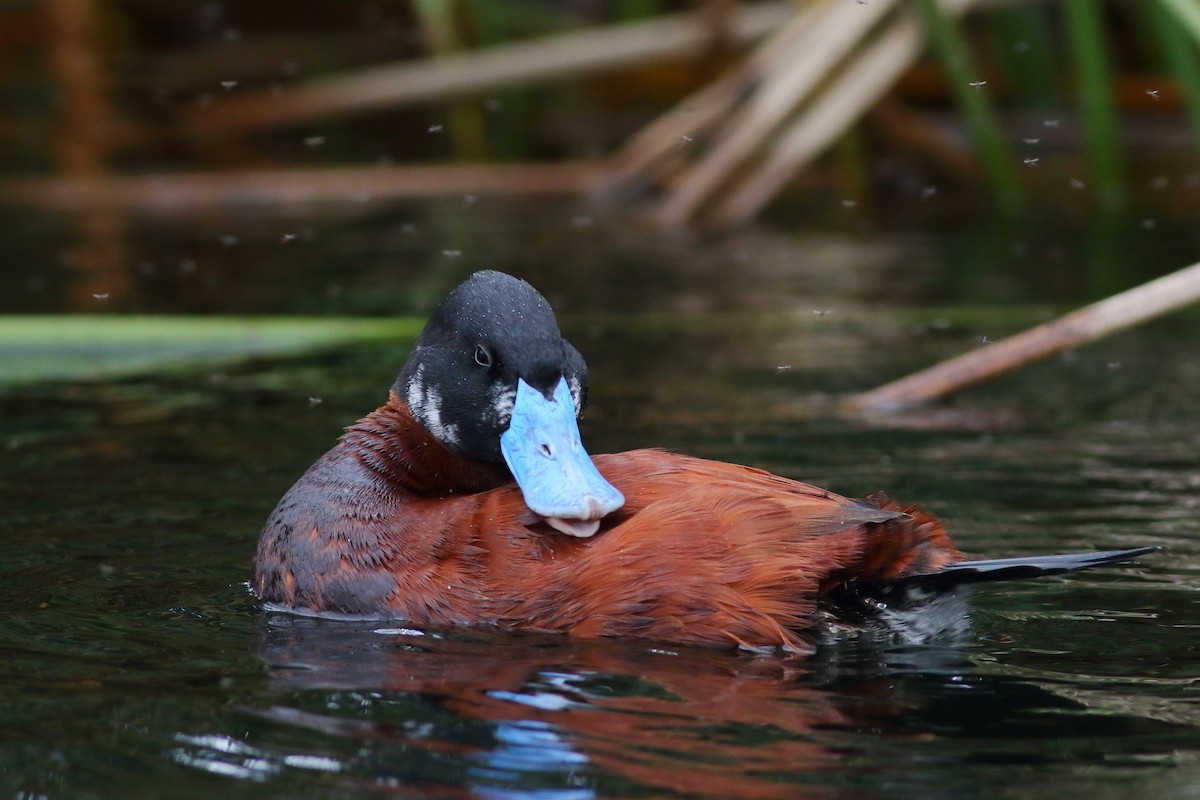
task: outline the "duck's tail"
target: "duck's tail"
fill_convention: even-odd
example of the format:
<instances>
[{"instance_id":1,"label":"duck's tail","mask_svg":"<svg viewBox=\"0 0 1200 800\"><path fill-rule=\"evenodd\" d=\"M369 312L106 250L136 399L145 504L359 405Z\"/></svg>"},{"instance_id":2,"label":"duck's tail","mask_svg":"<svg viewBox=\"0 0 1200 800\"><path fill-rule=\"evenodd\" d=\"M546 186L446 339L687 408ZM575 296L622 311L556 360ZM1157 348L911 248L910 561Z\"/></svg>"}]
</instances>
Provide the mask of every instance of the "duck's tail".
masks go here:
<instances>
[{"instance_id":1,"label":"duck's tail","mask_svg":"<svg viewBox=\"0 0 1200 800\"><path fill-rule=\"evenodd\" d=\"M898 638L907 643L919 643L964 633L967 628L967 600L970 584L994 581L1021 579L1072 572L1107 565L1127 564L1140 556L1164 549L1156 546L1129 549L997 559L962 561L935 570L893 578L832 592L825 598L826 610L830 612L829 635L841 636L848 630Z\"/></svg>"},{"instance_id":2,"label":"duck's tail","mask_svg":"<svg viewBox=\"0 0 1200 800\"><path fill-rule=\"evenodd\" d=\"M995 559L961 561L932 572L906 575L888 582L893 587L918 587L934 591L945 591L961 585L984 582L1021 579L1079 571L1099 566L1129 563L1140 556L1163 550L1159 545L1127 549Z\"/></svg>"}]
</instances>

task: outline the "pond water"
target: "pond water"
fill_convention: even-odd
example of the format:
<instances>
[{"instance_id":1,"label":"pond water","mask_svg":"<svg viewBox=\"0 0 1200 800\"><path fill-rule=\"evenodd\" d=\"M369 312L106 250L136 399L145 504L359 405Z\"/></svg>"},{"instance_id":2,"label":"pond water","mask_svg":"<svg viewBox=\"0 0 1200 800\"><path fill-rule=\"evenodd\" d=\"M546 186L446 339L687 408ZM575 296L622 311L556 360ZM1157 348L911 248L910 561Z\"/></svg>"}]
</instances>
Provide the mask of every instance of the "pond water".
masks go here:
<instances>
[{"instance_id":1,"label":"pond water","mask_svg":"<svg viewBox=\"0 0 1200 800\"><path fill-rule=\"evenodd\" d=\"M982 557L1160 544L1170 549L1135 566L987 587L975 595L969 631L958 639L917 646L848 640L802 660L650 644L324 622L265 613L245 587L258 529L282 491L354 420L380 403L406 353L407 341L344 345L304 355L99 380L8 386L0 390L0 592L6 612L0 618L0 793L8 797L449 797L536 798L649 797L1195 797L1200 783L1200 367L1200 318L1187 312L992 383L931 412L871 421L839 416L836 399L1044 319L1049 311L1087 300L1112 275L1103 264L1136 264L1125 284L1194 261L1196 230L1131 225L1101 249L1082 231L757 231L705 242L659 238L577 208L510 209L482 202L491 224L469 226L453 208L401 209L358 217L211 218L131 224L126 245L136 275L127 308L144 311L421 315L465 273L485 266L523 273L546 291L593 372L592 404L583 434L592 453L649 445L759 466L856 496L880 489L942 515L965 551ZM56 310L70 304L58 241L69 220L40 219L8 224L5 310Z\"/></svg>"}]
</instances>

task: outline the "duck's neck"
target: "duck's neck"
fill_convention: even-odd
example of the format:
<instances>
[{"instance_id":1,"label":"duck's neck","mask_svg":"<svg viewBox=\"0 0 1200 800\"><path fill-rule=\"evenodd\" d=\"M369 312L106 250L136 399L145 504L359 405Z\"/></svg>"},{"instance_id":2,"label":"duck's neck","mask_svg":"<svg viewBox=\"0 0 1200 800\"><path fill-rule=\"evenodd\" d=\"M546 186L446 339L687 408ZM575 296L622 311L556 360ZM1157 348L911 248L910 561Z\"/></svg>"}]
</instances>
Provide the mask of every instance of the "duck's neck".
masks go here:
<instances>
[{"instance_id":1,"label":"duck's neck","mask_svg":"<svg viewBox=\"0 0 1200 800\"><path fill-rule=\"evenodd\" d=\"M474 493L488 490L513 481L506 467L466 459L452 452L416 421L407 405L393 391L388 403L347 428L342 440L365 465L391 482L397 484L420 496L441 496L460 493Z\"/></svg>"}]
</instances>

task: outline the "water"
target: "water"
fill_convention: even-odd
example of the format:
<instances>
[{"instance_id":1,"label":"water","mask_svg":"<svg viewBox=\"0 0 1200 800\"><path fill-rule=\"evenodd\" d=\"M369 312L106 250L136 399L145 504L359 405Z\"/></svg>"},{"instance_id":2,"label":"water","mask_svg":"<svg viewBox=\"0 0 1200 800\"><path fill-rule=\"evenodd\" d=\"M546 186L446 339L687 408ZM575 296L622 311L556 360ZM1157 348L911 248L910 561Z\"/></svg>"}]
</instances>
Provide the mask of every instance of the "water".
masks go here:
<instances>
[{"instance_id":1,"label":"water","mask_svg":"<svg viewBox=\"0 0 1200 800\"><path fill-rule=\"evenodd\" d=\"M869 423L836 414L836 398L1038 321L1047 301L1081 303L1091 291L1086 276L1040 266L1053 298L1037 293L1037 268L1013 269L1008 255L956 282L961 260L1003 234L753 233L716 242L654 241L600 219L581 227L578 209L541 210L553 224L531 225L516 210L475 231L447 212L407 210L374 218L262 219L146 224L131 241L131 262L198 266L139 272L137 310L421 312L464 273L484 265L524 271L562 308L564 328L590 361L594 390L583 436L593 453L647 444L751 464L857 495L881 488L942 515L966 552L982 556L1162 544L1170 550L1133 567L991 587L975 595L971 629L959 639L920 646L845 641L802 660L634 643L322 622L263 612L244 587L259 527L277 498L348 422L381 403L407 344L374 343L297 357L96 382L7 387L0 396L0 599L0 649L6 668L0 680L0 797L421 797L572 798L609 797L1194 797L1200 784L1200 468L1199 318L1185 313L967 393L943 411ZM7 277L9 308L62 308L67 289L46 240L28 238ZM1164 272L1185 263L1184 256L1143 261L1147 272ZM1007 304L978 309L1002 285ZM281 245L280 230L316 232ZM1084 248L1064 239L1068 261Z\"/></svg>"}]
</instances>

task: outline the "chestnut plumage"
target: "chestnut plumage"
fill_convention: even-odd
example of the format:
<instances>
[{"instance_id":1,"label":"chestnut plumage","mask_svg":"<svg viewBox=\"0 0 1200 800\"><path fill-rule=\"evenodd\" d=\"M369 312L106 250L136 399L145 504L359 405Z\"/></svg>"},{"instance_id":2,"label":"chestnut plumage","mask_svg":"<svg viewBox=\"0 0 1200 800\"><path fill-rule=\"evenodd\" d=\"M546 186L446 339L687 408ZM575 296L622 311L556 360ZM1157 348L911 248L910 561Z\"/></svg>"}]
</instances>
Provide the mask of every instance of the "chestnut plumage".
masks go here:
<instances>
[{"instance_id":1,"label":"chestnut plumage","mask_svg":"<svg viewBox=\"0 0 1200 800\"><path fill-rule=\"evenodd\" d=\"M265 523L255 560L252 587L264 601L302 613L397 618L422 627L481 625L674 642L807 652L830 621L865 625L884 608L912 609L962 583L1058 572L1127 560L1155 548L968 563L935 518L884 498L856 500L754 469L647 449L587 458L573 422L586 406L588 372L580 354L562 338L549 305L529 284L498 272L480 272L452 292L431 317L384 405L359 421L287 491ZM548 407L562 438L542 441L538 420L525 432L527 415L540 414ZM522 421L522 435L504 440L515 417ZM556 496L551 507L542 508L547 491Z\"/></svg>"}]
</instances>

